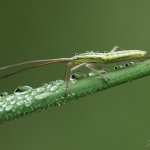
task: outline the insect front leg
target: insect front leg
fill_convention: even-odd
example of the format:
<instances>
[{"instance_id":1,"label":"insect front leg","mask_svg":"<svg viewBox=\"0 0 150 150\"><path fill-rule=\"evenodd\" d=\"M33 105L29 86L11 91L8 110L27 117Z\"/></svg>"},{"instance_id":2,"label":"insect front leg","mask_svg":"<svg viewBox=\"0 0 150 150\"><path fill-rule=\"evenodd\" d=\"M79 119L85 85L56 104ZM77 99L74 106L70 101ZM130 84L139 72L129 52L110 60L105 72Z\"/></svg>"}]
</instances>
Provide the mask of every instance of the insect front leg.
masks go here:
<instances>
[{"instance_id":1,"label":"insect front leg","mask_svg":"<svg viewBox=\"0 0 150 150\"><path fill-rule=\"evenodd\" d=\"M67 66L65 76L65 93L67 96L68 86L68 85L71 75L72 72L82 67L83 65L84 67L86 63L84 63L77 65L73 67L72 68L73 64L74 63L68 63Z\"/></svg>"},{"instance_id":2,"label":"insect front leg","mask_svg":"<svg viewBox=\"0 0 150 150\"><path fill-rule=\"evenodd\" d=\"M71 66L74 65L72 63L68 63L67 66L65 74L65 79L64 80L65 84L64 82L65 86L65 95L67 95L68 87L68 83L71 75L71 71L69 70L71 70Z\"/></svg>"}]
</instances>

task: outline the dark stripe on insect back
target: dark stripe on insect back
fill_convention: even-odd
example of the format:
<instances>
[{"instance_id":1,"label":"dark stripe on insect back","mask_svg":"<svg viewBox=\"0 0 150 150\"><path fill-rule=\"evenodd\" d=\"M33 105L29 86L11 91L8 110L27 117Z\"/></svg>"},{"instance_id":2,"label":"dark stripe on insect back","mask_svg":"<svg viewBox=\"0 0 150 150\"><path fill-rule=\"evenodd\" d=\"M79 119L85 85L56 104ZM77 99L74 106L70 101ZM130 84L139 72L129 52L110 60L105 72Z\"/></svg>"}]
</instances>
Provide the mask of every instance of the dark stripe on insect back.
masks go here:
<instances>
[{"instance_id":1,"label":"dark stripe on insect back","mask_svg":"<svg viewBox=\"0 0 150 150\"><path fill-rule=\"evenodd\" d=\"M90 58L83 59L85 60L83 61L88 63L89 61L89 63L92 62L97 62L97 59L96 59L92 57Z\"/></svg>"},{"instance_id":2,"label":"dark stripe on insect back","mask_svg":"<svg viewBox=\"0 0 150 150\"><path fill-rule=\"evenodd\" d=\"M104 61L101 57L97 58L99 57L93 57L89 58L85 61L87 62L91 63L89 62L99 63L103 63Z\"/></svg>"},{"instance_id":3,"label":"dark stripe on insect back","mask_svg":"<svg viewBox=\"0 0 150 150\"><path fill-rule=\"evenodd\" d=\"M99 58L95 57L97 58L91 57L89 58L78 58L73 60L73 61L75 64L86 63L102 63L105 61L101 58Z\"/></svg>"}]
</instances>

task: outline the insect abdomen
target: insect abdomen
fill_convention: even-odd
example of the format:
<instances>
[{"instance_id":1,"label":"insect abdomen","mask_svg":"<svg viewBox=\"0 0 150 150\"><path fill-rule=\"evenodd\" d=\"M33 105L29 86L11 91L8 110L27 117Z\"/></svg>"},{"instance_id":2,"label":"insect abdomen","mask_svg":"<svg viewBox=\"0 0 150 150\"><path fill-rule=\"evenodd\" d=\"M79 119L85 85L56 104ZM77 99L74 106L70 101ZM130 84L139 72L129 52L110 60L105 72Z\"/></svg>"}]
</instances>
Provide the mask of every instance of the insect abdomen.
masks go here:
<instances>
[{"instance_id":1,"label":"insect abdomen","mask_svg":"<svg viewBox=\"0 0 150 150\"><path fill-rule=\"evenodd\" d=\"M106 53L106 54L102 56L103 61L107 62L113 60L117 59L130 58L135 58L144 56L147 52L146 51L138 50L125 50L123 51L112 52Z\"/></svg>"}]
</instances>

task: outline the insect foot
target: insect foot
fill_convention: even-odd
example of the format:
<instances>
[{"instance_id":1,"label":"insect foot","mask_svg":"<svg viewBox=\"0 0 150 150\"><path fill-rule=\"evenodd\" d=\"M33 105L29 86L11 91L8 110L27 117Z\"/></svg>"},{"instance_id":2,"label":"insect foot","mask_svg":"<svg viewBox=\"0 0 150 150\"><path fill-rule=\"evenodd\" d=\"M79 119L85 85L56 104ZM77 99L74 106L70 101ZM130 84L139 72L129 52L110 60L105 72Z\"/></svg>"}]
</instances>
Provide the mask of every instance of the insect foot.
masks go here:
<instances>
[{"instance_id":1,"label":"insect foot","mask_svg":"<svg viewBox=\"0 0 150 150\"><path fill-rule=\"evenodd\" d=\"M65 86L64 97L67 97L69 94L68 87L66 88Z\"/></svg>"}]
</instances>

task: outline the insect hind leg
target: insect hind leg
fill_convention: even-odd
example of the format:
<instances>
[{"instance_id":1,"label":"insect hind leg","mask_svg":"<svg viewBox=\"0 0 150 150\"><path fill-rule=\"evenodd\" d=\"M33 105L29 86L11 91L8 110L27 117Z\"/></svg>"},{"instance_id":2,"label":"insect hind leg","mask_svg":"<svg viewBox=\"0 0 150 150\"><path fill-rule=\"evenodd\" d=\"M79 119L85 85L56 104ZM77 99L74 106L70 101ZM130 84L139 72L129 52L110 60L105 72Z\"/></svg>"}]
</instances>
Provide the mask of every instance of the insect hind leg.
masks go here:
<instances>
[{"instance_id":1,"label":"insect hind leg","mask_svg":"<svg viewBox=\"0 0 150 150\"><path fill-rule=\"evenodd\" d=\"M76 66L75 65L72 69L71 67L71 72L72 72L86 65L86 63L81 63L83 64L80 64Z\"/></svg>"},{"instance_id":2,"label":"insect hind leg","mask_svg":"<svg viewBox=\"0 0 150 150\"><path fill-rule=\"evenodd\" d=\"M100 72L95 69L92 64L88 63L84 63L77 65L73 67L72 66L73 64L72 63L68 63L65 75L65 95L67 95L68 89L68 85L70 78L72 72L84 66L89 69L91 70L100 76L101 79L107 84L108 84L108 79L105 78L102 73L103 73L105 72Z\"/></svg>"},{"instance_id":3,"label":"insect hind leg","mask_svg":"<svg viewBox=\"0 0 150 150\"><path fill-rule=\"evenodd\" d=\"M108 79L107 79L103 76L102 72L100 72L94 68L91 64L87 63L86 63L85 67L86 65L86 67L94 72L99 75L102 80L107 84L108 84Z\"/></svg>"},{"instance_id":4,"label":"insect hind leg","mask_svg":"<svg viewBox=\"0 0 150 150\"><path fill-rule=\"evenodd\" d=\"M84 66L97 74L98 74L103 81L108 84L108 79L106 79L103 75L104 72L102 71L100 72L94 68L93 64L87 63L84 63L80 64L70 69L72 70L69 72L72 72Z\"/></svg>"}]
</instances>

